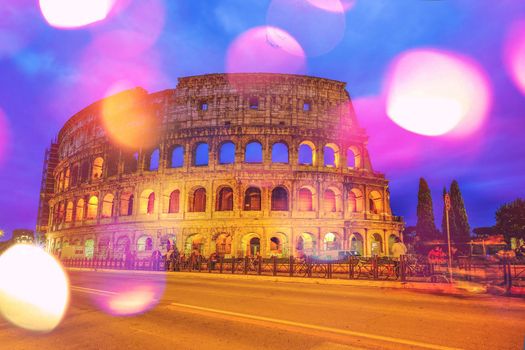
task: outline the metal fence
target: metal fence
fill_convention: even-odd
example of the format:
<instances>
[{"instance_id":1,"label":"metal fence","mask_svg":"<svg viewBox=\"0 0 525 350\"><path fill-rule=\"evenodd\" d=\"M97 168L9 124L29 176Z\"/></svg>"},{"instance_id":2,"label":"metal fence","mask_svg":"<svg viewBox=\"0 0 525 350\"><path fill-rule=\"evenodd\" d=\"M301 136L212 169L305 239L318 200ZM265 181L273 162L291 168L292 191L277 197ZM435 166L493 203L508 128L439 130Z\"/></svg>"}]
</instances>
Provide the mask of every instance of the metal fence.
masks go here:
<instances>
[{"instance_id":1,"label":"metal fence","mask_svg":"<svg viewBox=\"0 0 525 350\"><path fill-rule=\"evenodd\" d=\"M360 257L350 256L343 260L319 260L308 258L280 258L276 257L268 258L257 257L231 258L220 257L207 259L201 256L193 256L189 258L180 257L167 260L163 257L140 259L63 259L63 265L68 267L103 269L174 271L218 273L216 274L236 274L299 277L314 278L366 280L397 280L403 282L421 282L444 283L451 282L451 278L456 281L470 281L500 287L509 294L513 287L525 288L525 262L515 260L489 261L467 257L463 257L455 260L451 271L449 271L446 262L436 261L429 262L425 256L407 255L397 259L382 257Z\"/></svg>"}]
</instances>

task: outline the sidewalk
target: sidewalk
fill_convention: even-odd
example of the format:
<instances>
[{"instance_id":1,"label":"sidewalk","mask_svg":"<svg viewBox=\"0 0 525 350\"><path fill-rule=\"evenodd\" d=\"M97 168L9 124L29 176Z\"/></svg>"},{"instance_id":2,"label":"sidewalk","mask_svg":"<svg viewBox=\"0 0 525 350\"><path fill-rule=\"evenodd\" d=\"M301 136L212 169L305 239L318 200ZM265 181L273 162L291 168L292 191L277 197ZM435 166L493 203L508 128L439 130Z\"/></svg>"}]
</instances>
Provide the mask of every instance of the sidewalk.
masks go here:
<instances>
[{"instance_id":1,"label":"sidewalk","mask_svg":"<svg viewBox=\"0 0 525 350\"><path fill-rule=\"evenodd\" d=\"M70 271L93 271L111 273L144 274L166 274L170 276L186 278L187 277L209 279L246 280L292 283L351 286L417 290L429 292L456 295L467 295L486 293L488 289L484 286L469 282L462 281L454 284L440 283L412 282L365 280L337 279L313 278L259 275L250 275L225 273L221 274L217 273L199 272L176 272L137 270L121 270L105 269L83 268L65 268Z\"/></svg>"}]
</instances>

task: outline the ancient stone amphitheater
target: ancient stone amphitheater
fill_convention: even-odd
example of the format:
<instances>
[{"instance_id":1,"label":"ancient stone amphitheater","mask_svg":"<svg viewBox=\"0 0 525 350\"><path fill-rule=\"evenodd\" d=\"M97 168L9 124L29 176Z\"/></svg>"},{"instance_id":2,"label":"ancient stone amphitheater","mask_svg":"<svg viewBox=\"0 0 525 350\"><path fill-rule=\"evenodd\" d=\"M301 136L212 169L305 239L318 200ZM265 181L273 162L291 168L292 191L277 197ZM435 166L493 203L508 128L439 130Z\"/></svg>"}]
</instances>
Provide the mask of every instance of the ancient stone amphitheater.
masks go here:
<instances>
[{"instance_id":1,"label":"ancient stone amphitheater","mask_svg":"<svg viewBox=\"0 0 525 350\"><path fill-rule=\"evenodd\" d=\"M155 249L163 252L175 245L187 254L195 250L206 256L214 252L227 257L260 254L264 256L332 256L351 250L362 255L388 255L395 236L401 236L403 225L401 218L392 215L387 181L384 175L373 170L367 148L367 135L357 122L349 95L343 82L307 76L256 73L228 75L214 74L181 78L176 88L150 94L139 88L127 91L92 104L68 120L46 153L37 230L45 235L47 249L63 257L100 257L119 258L129 251L141 256L150 256ZM126 147L107 132L100 107L109 99L116 101L126 95L139 96L155 120L144 132L142 142Z\"/></svg>"}]
</instances>

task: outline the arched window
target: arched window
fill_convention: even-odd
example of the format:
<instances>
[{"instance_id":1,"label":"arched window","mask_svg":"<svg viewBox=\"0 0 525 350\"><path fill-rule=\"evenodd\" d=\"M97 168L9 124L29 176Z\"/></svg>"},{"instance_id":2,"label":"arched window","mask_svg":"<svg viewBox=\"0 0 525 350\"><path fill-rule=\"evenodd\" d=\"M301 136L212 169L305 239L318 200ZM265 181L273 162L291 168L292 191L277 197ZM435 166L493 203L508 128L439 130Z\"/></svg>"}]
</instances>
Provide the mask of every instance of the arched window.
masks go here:
<instances>
[{"instance_id":1,"label":"arched window","mask_svg":"<svg viewBox=\"0 0 525 350\"><path fill-rule=\"evenodd\" d=\"M208 165L209 149L209 148L207 143L200 143L195 147L194 156L194 165L197 166L203 166Z\"/></svg>"},{"instance_id":2,"label":"arched window","mask_svg":"<svg viewBox=\"0 0 525 350\"><path fill-rule=\"evenodd\" d=\"M336 210L336 196L333 190L329 189L328 189L324 191L323 201L324 209L325 212L335 212Z\"/></svg>"},{"instance_id":3,"label":"arched window","mask_svg":"<svg viewBox=\"0 0 525 350\"><path fill-rule=\"evenodd\" d=\"M78 164L76 164L72 166L71 171L71 185L72 187L76 187L78 183L79 168Z\"/></svg>"},{"instance_id":4,"label":"arched window","mask_svg":"<svg viewBox=\"0 0 525 350\"><path fill-rule=\"evenodd\" d=\"M329 167L337 167L338 165L338 157L339 159L338 149L336 145L333 144L329 144L324 147L323 153L324 155L324 166Z\"/></svg>"},{"instance_id":5,"label":"arched window","mask_svg":"<svg viewBox=\"0 0 525 350\"><path fill-rule=\"evenodd\" d=\"M65 214L65 206L64 202L60 202L58 208L58 217L57 222L60 223L64 222Z\"/></svg>"},{"instance_id":6,"label":"arched window","mask_svg":"<svg viewBox=\"0 0 525 350\"><path fill-rule=\"evenodd\" d=\"M262 146L259 142L255 141L251 142L246 145L245 156L245 162L248 163L262 163L263 157L262 150Z\"/></svg>"},{"instance_id":7,"label":"arched window","mask_svg":"<svg viewBox=\"0 0 525 350\"><path fill-rule=\"evenodd\" d=\"M89 168L90 166L89 161L86 160L82 162L80 177L81 183L84 183L88 181L89 177Z\"/></svg>"},{"instance_id":8,"label":"arched window","mask_svg":"<svg viewBox=\"0 0 525 350\"><path fill-rule=\"evenodd\" d=\"M205 212L206 210L206 190L203 188L199 188L195 190L191 199L190 206L190 212Z\"/></svg>"},{"instance_id":9,"label":"arched window","mask_svg":"<svg viewBox=\"0 0 525 350\"><path fill-rule=\"evenodd\" d=\"M347 167L352 168L360 168L361 166L361 158L359 150L356 146L352 146L347 149Z\"/></svg>"},{"instance_id":10,"label":"arched window","mask_svg":"<svg viewBox=\"0 0 525 350\"><path fill-rule=\"evenodd\" d=\"M298 210L301 211L311 211L313 210L313 206L312 193L308 188L301 188L299 191L299 197Z\"/></svg>"},{"instance_id":11,"label":"arched window","mask_svg":"<svg viewBox=\"0 0 525 350\"><path fill-rule=\"evenodd\" d=\"M285 143L281 142L278 142L272 145L272 162L275 163L287 163L289 162L288 153L288 147Z\"/></svg>"},{"instance_id":12,"label":"arched window","mask_svg":"<svg viewBox=\"0 0 525 350\"><path fill-rule=\"evenodd\" d=\"M355 158L355 154L353 150L350 148L348 148L347 151L347 167L351 168L355 168L356 166Z\"/></svg>"},{"instance_id":13,"label":"arched window","mask_svg":"<svg viewBox=\"0 0 525 350\"><path fill-rule=\"evenodd\" d=\"M133 210L133 206L134 196L129 192L125 192L121 194L120 209L120 215L123 216L127 216L132 215Z\"/></svg>"},{"instance_id":14,"label":"arched window","mask_svg":"<svg viewBox=\"0 0 525 350\"><path fill-rule=\"evenodd\" d=\"M361 256L363 255L363 240L362 236L358 233L353 233L350 242L350 251L356 253Z\"/></svg>"},{"instance_id":15,"label":"arched window","mask_svg":"<svg viewBox=\"0 0 525 350\"><path fill-rule=\"evenodd\" d=\"M106 164L106 172L108 177L114 176L118 174L119 156L119 155L117 151L113 151L108 154Z\"/></svg>"},{"instance_id":16,"label":"arched window","mask_svg":"<svg viewBox=\"0 0 525 350\"><path fill-rule=\"evenodd\" d=\"M95 219L97 215L98 205L98 197L96 196L91 196L89 199L88 203L86 219Z\"/></svg>"},{"instance_id":17,"label":"arched window","mask_svg":"<svg viewBox=\"0 0 525 350\"><path fill-rule=\"evenodd\" d=\"M150 171L154 171L158 170L159 166L160 156L159 148L152 150L152 152L147 154L145 160L145 169Z\"/></svg>"},{"instance_id":18,"label":"arched window","mask_svg":"<svg viewBox=\"0 0 525 350\"><path fill-rule=\"evenodd\" d=\"M288 194L285 188L281 187L277 187L272 190L271 206L271 210L274 211L288 211Z\"/></svg>"},{"instance_id":19,"label":"arched window","mask_svg":"<svg viewBox=\"0 0 525 350\"><path fill-rule=\"evenodd\" d=\"M98 157L93 160L92 174L92 179L98 179L102 177L103 166L104 160L102 157Z\"/></svg>"},{"instance_id":20,"label":"arched window","mask_svg":"<svg viewBox=\"0 0 525 350\"><path fill-rule=\"evenodd\" d=\"M299 146L298 155L298 163L301 165L313 165L313 150L311 146L307 144L303 143Z\"/></svg>"},{"instance_id":21,"label":"arched window","mask_svg":"<svg viewBox=\"0 0 525 350\"><path fill-rule=\"evenodd\" d=\"M383 211L382 198L381 194L377 191L371 191L369 195L369 208L371 213L375 214L379 214Z\"/></svg>"},{"instance_id":22,"label":"arched window","mask_svg":"<svg viewBox=\"0 0 525 350\"><path fill-rule=\"evenodd\" d=\"M153 192L151 193L150 193L148 197L147 208L147 214L153 214L154 212L155 197L155 193Z\"/></svg>"},{"instance_id":23,"label":"arched window","mask_svg":"<svg viewBox=\"0 0 525 350\"><path fill-rule=\"evenodd\" d=\"M276 254L280 254L282 251L281 243L278 237L272 237L270 240L270 253Z\"/></svg>"},{"instance_id":24,"label":"arched window","mask_svg":"<svg viewBox=\"0 0 525 350\"><path fill-rule=\"evenodd\" d=\"M247 255L254 256L258 253L260 253L260 238L256 237L252 237L249 242L248 253Z\"/></svg>"},{"instance_id":25,"label":"arched window","mask_svg":"<svg viewBox=\"0 0 525 350\"><path fill-rule=\"evenodd\" d=\"M103 218L107 218L112 216L113 215L113 211L114 195L109 193L104 196L102 206L102 211L101 215Z\"/></svg>"},{"instance_id":26,"label":"arched window","mask_svg":"<svg viewBox=\"0 0 525 350\"><path fill-rule=\"evenodd\" d=\"M178 213L179 211L180 192L179 190L175 190L171 192L169 200L169 208L168 213Z\"/></svg>"},{"instance_id":27,"label":"arched window","mask_svg":"<svg viewBox=\"0 0 525 350\"><path fill-rule=\"evenodd\" d=\"M170 156L170 165L168 165L172 168L178 168L183 166L184 164L184 150L183 146L177 145L172 148Z\"/></svg>"},{"instance_id":28,"label":"arched window","mask_svg":"<svg viewBox=\"0 0 525 350\"><path fill-rule=\"evenodd\" d=\"M261 209L261 190L258 188L254 187L250 187L245 191L244 204L244 210L249 211L260 211Z\"/></svg>"},{"instance_id":29,"label":"arched window","mask_svg":"<svg viewBox=\"0 0 525 350\"><path fill-rule=\"evenodd\" d=\"M138 167L138 152L133 152L135 153L129 153L124 155L124 173L127 174L133 173L137 171Z\"/></svg>"},{"instance_id":30,"label":"arched window","mask_svg":"<svg viewBox=\"0 0 525 350\"><path fill-rule=\"evenodd\" d=\"M66 209L66 213L65 222L70 223L68 222L72 222L73 218L73 202L71 201L67 203Z\"/></svg>"},{"instance_id":31,"label":"arched window","mask_svg":"<svg viewBox=\"0 0 525 350\"><path fill-rule=\"evenodd\" d=\"M224 187L219 190L217 198L216 209L218 211L229 211L233 210L233 190L229 187Z\"/></svg>"},{"instance_id":32,"label":"arched window","mask_svg":"<svg viewBox=\"0 0 525 350\"><path fill-rule=\"evenodd\" d=\"M222 144L219 151L219 163L222 164L230 164L234 163L235 159L235 145L233 142L229 141Z\"/></svg>"},{"instance_id":33,"label":"arched window","mask_svg":"<svg viewBox=\"0 0 525 350\"><path fill-rule=\"evenodd\" d=\"M78 221L82 221L84 218L84 208L85 204L84 199L83 200L82 198L78 200L75 211L75 219L78 223Z\"/></svg>"}]
</instances>

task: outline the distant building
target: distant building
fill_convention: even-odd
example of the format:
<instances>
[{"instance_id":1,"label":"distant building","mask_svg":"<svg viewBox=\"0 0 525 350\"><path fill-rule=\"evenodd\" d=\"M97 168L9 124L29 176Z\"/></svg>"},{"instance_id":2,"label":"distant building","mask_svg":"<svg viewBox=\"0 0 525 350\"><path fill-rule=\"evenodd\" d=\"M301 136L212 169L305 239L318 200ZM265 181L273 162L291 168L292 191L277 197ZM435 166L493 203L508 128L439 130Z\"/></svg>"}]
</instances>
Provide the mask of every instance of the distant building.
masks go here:
<instances>
[{"instance_id":1,"label":"distant building","mask_svg":"<svg viewBox=\"0 0 525 350\"><path fill-rule=\"evenodd\" d=\"M11 246L15 244L33 244L35 241L34 234L34 230L24 229L17 229L13 230L11 239L6 241L0 242L0 253L7 249Z\"/></svg>"},{"instance_id":2,"label":"distant building","mask_svg":"<svg viewBox=\"0 0 525 350\"><path fill-rule=\"evenodd\" d=\"M181 252L188 254L197 251L206 256L214 252L226 256L254 255L273 256L327 255L335 251L351 250L363 255L389 255L395 237L400 237L403 227L402 218L392 215L388 182L383 174L373 170L367 147L368 136L356 119L350 97L343 82L306 76L279 74L234 74L235 86L230 83L231 75L211 74L180 79L176 88L150 94L139 88L121 93L90 105L68 120L46 154L37 232L45 233L48 251L61 256L118 258L133 250L139 256L150 256L153 250L164 251L175 244ZM105 128L101 115L104 101L135 93L153 111L160 131L149 147L124 148L112 141Z\"/></svg>"}]
</instances>

